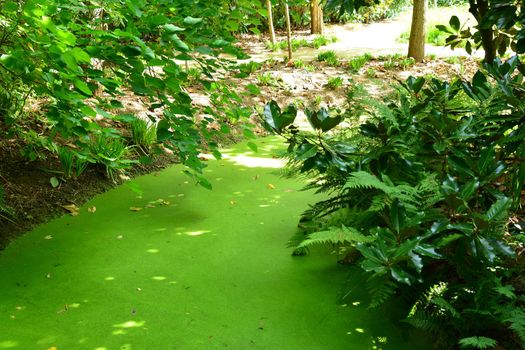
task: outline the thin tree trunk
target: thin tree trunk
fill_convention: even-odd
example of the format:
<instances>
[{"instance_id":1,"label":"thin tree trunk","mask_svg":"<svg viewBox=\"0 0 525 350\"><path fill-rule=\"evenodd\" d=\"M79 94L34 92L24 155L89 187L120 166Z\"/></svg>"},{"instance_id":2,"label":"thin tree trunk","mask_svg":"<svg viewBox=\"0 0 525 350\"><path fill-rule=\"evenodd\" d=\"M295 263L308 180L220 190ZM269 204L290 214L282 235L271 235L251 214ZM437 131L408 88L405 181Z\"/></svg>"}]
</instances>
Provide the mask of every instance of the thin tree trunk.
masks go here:
<instances>
[{"instance_id":1,"label":"thin tree trunk","mask_svg":"<svg viewBox=\"0 0 525 350\"><path fill-rule=\"evenodd\" d=\"M427 0L414 0L413 9L411 29L409 41L408 56L414 58L416 62L420 62L424 59L425 51L426 27Z\"/></svg>"},{"instance_id":2,"label":"thin tree trunk","mask_svg":"<svg viewBox=\"0 0 525 350\"><path fill-rule=\"evenodd\" d=\"M266 0L266 4L268 15L268 26L269 30L270 38L271 43L274 45L276 44L276 40L274 27L273 20L272 7L271 0Z\"/></svg>"},{"instance_id":3,"label":"thin tree trunk","mask_svg":"<svg viewBox=\"0 0 525 350\"><path fill-rule=\"evenodd\" d=\"M479 31L481 38L482 46L485 52L484 61L490 63L492 63L496 57L497 47L494 40L493 31L491 28L481 28L481 25ZM489 7L488 2L483 0L469 0L470 7L469 11L475 18L479 25L487 14Z\"/></svg>"},{"instance_id":4,"label":"thin tree trunk","mask_svg":"<svg viewBox=\"0 0 525 350\"><path fill-rule=\"evenodd\" d=\"M311 0L310 2L311 24L311 34L323 34L324 28L323 10L319 3L319 0Z\"/></svg>"},{"instance_id":5,"label":"thin tree trunk","mask_svg":"<svg viewBox=\"0 0 525 350\"><path fill-rule=\"evenodd\" d=\"M291 34L291 29L290 16L288 3L286 0L284 1L285 11L286 22L287 32L288 54L288 59L290 63L292 60L292 53Z\"/></svg>"}]
</instances>

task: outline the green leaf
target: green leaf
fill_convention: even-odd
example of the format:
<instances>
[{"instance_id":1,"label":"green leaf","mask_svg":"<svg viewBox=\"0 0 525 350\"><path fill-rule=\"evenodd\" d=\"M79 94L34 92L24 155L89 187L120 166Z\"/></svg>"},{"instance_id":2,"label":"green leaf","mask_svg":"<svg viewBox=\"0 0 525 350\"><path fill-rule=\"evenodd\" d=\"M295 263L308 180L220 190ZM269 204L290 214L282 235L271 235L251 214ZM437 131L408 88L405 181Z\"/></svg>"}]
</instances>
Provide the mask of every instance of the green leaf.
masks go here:
<instances>
[{"instance_id":1,"label":"green leaf","mask_svg":"<svg viewBox=\"0 0 525 350\"><path fill-rule=\"evenodd\" d=\"M142 12L140 9L139 4L137 4L137 0L126 0L126 4L128 8L135 16L140 18L142 16Z\"/></svg>"},{"instance_id":2,"label":"green leaf","mask_svg":"<svg viewBox=\"0 0 525 350\"><path fill-rule=\"evenodd\" d=\"M58 30L56 34L59 40L64 43L70 46L75 46L76 42L77 39L75 35L67 31L63 30Z\"/></svg>"},{"instance_id":3,"label":"green leaf","mask_svg":"<svg viewBox=\"0 0 525 350\"><path fill-rule=\"evenodd\" d=\"M304 161L315 156L317 153L317 147L314 145L307 142L305 142L299 146L296 151L296 157L295 157L297 160Z\"/></svg>"},{"instance_id":4,"label":"green leaf","mask_svg":"<svg viewBox=\"0 0 525 350\"><path fill-rule=\"evenodd\" d=\"M456 32L460 30L460 21L458 17L454 15L455 16L452 16L449 22L449 25L452 26L450 27L456 31Z\"/></svg>"},{"instance_id":5,"label":"green leaf","mask_svg":"<svg viewBox=\"0 0 525 350\"><path fill-rule=\"evenodd\" d=\"M489 165L493 163L495 160L495 147L493 146L487 146L482 150L480 154L480 158L478 162L478 170L480 174L484 174L486 169L488 169Z\"/></svg>"},{"instance_id":6,"label":"green leaf","mask_svg":"<svg viewBox=\"0 0 525 350\"><path fill-rule=\"evenodd\" d=\"M421 257L419 255L415 254L412 252L409 253L410 260L412 264L415 268L418 273L420 273L421 272L424 265L423 266L423 261Z\"/></svg>"},{"instance_id":7,"label":"green leaf","mask_svg":"<svg viewBox=\"0 0 525 350\"><path fill-rule=\"evenodd\" d=\"M402 228L403 228L407 218L406 210L403 204L396 198L392 204L390 210L390 217L393 229L399 234Z\"/></svg>"},{"instance_id":8,"label":"green leaf","mask_svg":"<svg viewBox=\"0 0 525 350\"><path fill-rule=\"evenodd\" d=\"M91 61L91 57L88 53L81 49L76 47L71 50L70 51L71 54L75 59L78 62L90 63Z\"/></svg>"},{"instance_id":9,"label":"green leaf","mask_svg":"<svg viewBox=\"0 0 525 350\"><path fill-rule=\"evenodd\" d=\"M167 121L165 120L161 120L157 126L157 140L160 142L168 140L172 138L173 137L173 133L169 130L169 125Z\"/></svg>"},{"instance_id":10,"label":"green leaf","mask_svg":"<svg viewBox=\"0 0 525 350\"><path fill-rule=\"evenodd\" d=\"M256 144L252 142L248 142L247 144L250 149L254 152L256 153L258 152L258 148Z\"/></svg>"},{"instance_id":11,"label":"green leaf","mask_svg":"<svg viewBox=\"0 0 525 350\"><path fill-rule=\"evenodd\" d=\"M196 18L189 16L185 18L183 22L188 25L195 25L199 24L203 22L203 19L201 18Z\"/></svg>"},{"instance_id":12,"label":"green leaf","mask_svg":"<svg viewBox=\"0 0 525 350\"><path fill-rule=\"evenodd\" d=\"M397 266L393 266L390 270L391 272L391 276L397 281L404 284L411 285L411 276L406 271L401 268Z\"/></svg>"},{"instance_id":13,"label":"green leaf","mask_svg":"<svg viewBox=\"0 0 525 350\"><path fill-rule=\"evenodd\" d=\"M142 51L140 47L136 46L131 46L125 45L127 46L123 46L121 50L124 55L131 58L139 56L142 54Z\"/></svg>"},{"instance_id":14,"label":"green leaf","mask_svg":"<svg viewBox=\"0 0 525 350\"><path fill-rule=\"evenodd\" d=\"M82 92L87 95L92 95L92 92L89 87L85 82L78 79L75 79L73 82L76 88L80 90Z\"/></svg>"},{"instance_id":15,"label":"green leaf","mask_svg":"<svg viewBox=\"0 0 525 350\"><path fill-rule=\"evenodd\" d=\"M172 33L184 31L185 29L172 24L165 24L163 27L167 33L173 34Z\"/></svg>"},{"instance_id":16,"label":"green leaf","mask_svg":"<svg viewBox=\"0 0 525 350\"><path fill-rule=\"evenodd\" d=\"M394 253L393 256L394 259L404 259L409 256L409 255L417 246L420 240L414 239L410 240L406 240L402 243L397 248Z\"/></svg>"},{"instance_id":17,"label":"green leaf","mask_svg":"<svg viewBox=\"0 0 525 350\"><path fill-rule=\"evenodd\" d=\"M505 219L508 211L508 209L511 203L511 201L508 197L504 197L504 198L497 200L489 209L484 216L485 216L486 220L490 222L490 221L497 220L501 220Z\"/></svg>"},{"instance_id":18,"label":"green leaf","mask_svg":"<svg viewBox=\"0 0 525 350\"><path fill-rule=\"evenodd\" d=\"M447 26L443 25L437 25L434 27L440 31L445 32L451 34L453 33Z\"/></svg>"},{"instance_id":19,"label":"green leaf","mask_svg":"<svg viewBox=\"0 0 525 350\"><path fill-rule=\"evenodd\" d=\"M481 251L484 256L491 262L495 261L496 255L494 252L494 248L487 239L486 239L482 237L478 237L477 240L477 247L479 251Z\"/></svg>"},{"instance_id":20,"label":"green leaf","mask_svg":"<svg viewBox=\"0 0 525 350\"><path fill-rule=\"evenodd\" d=\"M249 84L245 86L247 87L246 88L249 93L254 96L257 96L261 94L261 90L260 89L257 85L253 84Z\"/></svg>"},{"instance_id":21,"label":"green leaf","mask_svg":"<svg viewBox=\"0 0 525 350\"><path fill-rule=\"evenodd\" d=\"M51 177L50 179L50 183L53 188L54 188L58 187L60 183L58 179L55 177Z\"/></svg>"},{"instance_id":22,"label":"green leaf","mask_svg":"<svg viewBox=\"0 0 525 350\"><path fill-rule=\"evenodd\" d=\"M174 43L176 47L179 51L186 52L190 50L188 45L183 41L179 38L177 34L174 34L170 36L170 40Z\"/></svg>"},{"instance_id":23,"label":"green leaf","mask_svg":"<svg viewBox=\"0 0 525 350\"><path fill-rule=\"evenodd\" d=\"M297 109L292 105L290 105L282 112L276 101L272 101L266 105L263 114L265 127L266 126L270 127L270 131L280 133L285 128L293 123L297 115Z\"/></svg>"},{"instance_id":24,"label":"green leaf","mask_svg":"<svg viewBox=\"0 0 525 350\"><path fill-rule=\"evenodd\" d=\"M330 116L329 110L323 107L317 111L312 111L307 109L305 112L308 120L314 129L321 130L325 132L330 130L339 124L343 119L340 115L333 117Z\"/></svg>"},{"instance_id":25,"label":"green leaf","mask_svg":"<svg viewBox=\"0 0 525 350\"><path fill-rule=\"evenodd\" d=\"M420 244L414 248L414 252L415 252L421 255L436 259L441 259L442 255L435 251L436 247L433 246L429 244Z\"/></svg>"},{"instance_id":26,"label":"green leaf","mask_svg":"<svg viewBox=\"0 0 525 350\"><path fill-rule=\"evenodd\" d=\"M452 170L463 176L474 177L475 177L475 175L465 160L458 157L452 155L447 157L447 159L448 163Z\"/></svg>"}]
</instances>

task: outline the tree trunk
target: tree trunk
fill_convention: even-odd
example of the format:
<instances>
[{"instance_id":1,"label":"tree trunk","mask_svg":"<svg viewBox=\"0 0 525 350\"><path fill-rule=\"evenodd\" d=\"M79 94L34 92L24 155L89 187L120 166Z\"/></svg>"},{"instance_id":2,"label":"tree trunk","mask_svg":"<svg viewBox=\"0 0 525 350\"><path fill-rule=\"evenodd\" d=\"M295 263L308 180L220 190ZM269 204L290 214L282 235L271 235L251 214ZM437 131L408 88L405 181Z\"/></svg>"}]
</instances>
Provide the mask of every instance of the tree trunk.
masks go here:
<instances>
[{"instance_id":1,"label":"tree trunk","mask_svg":"<svg viewBox=\"0 0 525 350\"><path fill-rule=\"evenodd\" d=\"M496 57L497 48L494 40L493 31L491 28L481 28L481 25L479 31L481 37L482 45L485 52L484 60L485 62L492 63ZM480 24L487 13L489 9L488 2L483 0L469 0L470 8L469 6L469 11L475 18L478 24Z\"/></svg>"},{"instance_id":2,"label":"tree trunk","mask_svg":"<svg viewBox=\"0 0 525 350\"><path fill-rule=\"evenodd\" d=\"M323 10L319 3L319 0L311 0L310 2L311 24L311 34L323 34L324 28Z\"/></svg>"},{"instance_id":3,"label":"tree trunk","mask_svg":"<svg viewBox=\"0 0 525 350\"><path fill-rule=\"evenodd\" d=\"M411 29L409 41L408 56L414 58L416 62L420 62L424 59L425 51L426 27L427 0L414 0L413 9Z\"/></svg>"},{"instance_id":4,"label":"tree trunk","mask_svg":"<svg viewBox=\"0 0 525 350\"><path fill-rule=\"evenodd\" d=\"M273 21L272 7L271 0L266 0L266 4L268 15L268 24L270 39L271 43L274 45L276 44L276 40Z\"/></svg>"},{"instance_id":5,"label":"tree trunk","mask_svg":"<svg viewBox=\"0 0 525 350\"><path fill-rule=\"evenodd\" d=\"M288 59L290 63L292 60L292 53L291 34L291 29L290 16L288 3L286 0L284 1L285 11L286 22L287 32L288 54Z\"/></svg>"}]
</instances>

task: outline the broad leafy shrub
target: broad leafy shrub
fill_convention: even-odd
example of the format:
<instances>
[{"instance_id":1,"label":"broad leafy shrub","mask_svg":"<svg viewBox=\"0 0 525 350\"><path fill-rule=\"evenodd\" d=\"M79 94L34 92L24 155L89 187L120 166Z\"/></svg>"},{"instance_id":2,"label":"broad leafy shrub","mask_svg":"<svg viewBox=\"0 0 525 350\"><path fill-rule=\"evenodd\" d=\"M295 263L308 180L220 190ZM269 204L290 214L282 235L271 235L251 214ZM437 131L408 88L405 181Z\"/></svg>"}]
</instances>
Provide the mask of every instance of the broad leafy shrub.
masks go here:
<instances>
[{"instance_id":1,"label":"broad leafy shrub","mask_svg":"<svg viewBox=\"0 0 525 350\"><path fill-rule=\"evenodd\" d=\"M145 100L145 109L162 111L162 121L158 127L165 146L182 155L180 161L193 160L184 164L198 174L202 166L193 161L209 142L202 142L203 137L209 140L214 137L211 132L203 133L196 117L199 113L185 87L198 82L208 94L214 93L213 84L221 74L212 74L231 64L231 60L219 59L221 52L244 58L240 50L232 45L233 33L241 29L240 23L247 27L259 23L257 11L261 5L247 0L236 1L235 8L220 0L173 1L155 0L85 1L55 0L6 0L1 2L0 23L0 136L18 137L26 145L23 154L32 160L58 152L59 145L72 144L77 148L86 146L81 153L90 154L89 138L95 141L104 128L119 122L122 95ZM213 115L216 123L223 123L225 113L230 113L233 107L213 106L205 113ZM227 98L237 98L235 91L229 89ZM185 62L191 62L198 70L185 68ZM23 108L27 101L39 108Z\"/></svg>"},{"instance_id":2,"label":"broad leafy shrub","mask_svg":"<svg viewBox=\"0 0 525 350\"><path fill-rule=\"evenodd\" d=\"M368 286L371 296L371 307L379 306L393 295L401 295L413 305L407 311L407 323L439 336L436 344L443 348L466 347L489 348L496 344L508 349L522 348L525 343L525 263L521 254L523 250L523 228L510 229L510 223L519 219L525 175L525 139L523 75L516 69L521 65L515 57L504 63L498 61L478 72L470 82L457 80L451 82L411 77L400 87L397 99L386 103L369 100L358 103L344 113L323 108L305 112L314 132L299 131L293 124L297 111L291 106L282 112L275 103L268 104L263 117L267 129L287 137L292 168L312 176L313 182L307 187L331 194L329 198L315 204L305 213L299 225L305 230L302 239L296 240L296 254L304 254L312 244L324 243L337 244L341 260L355 263L368 273ZM366 119L355 133L336 126L346 122Z\"/></svg>"}]
</instances>

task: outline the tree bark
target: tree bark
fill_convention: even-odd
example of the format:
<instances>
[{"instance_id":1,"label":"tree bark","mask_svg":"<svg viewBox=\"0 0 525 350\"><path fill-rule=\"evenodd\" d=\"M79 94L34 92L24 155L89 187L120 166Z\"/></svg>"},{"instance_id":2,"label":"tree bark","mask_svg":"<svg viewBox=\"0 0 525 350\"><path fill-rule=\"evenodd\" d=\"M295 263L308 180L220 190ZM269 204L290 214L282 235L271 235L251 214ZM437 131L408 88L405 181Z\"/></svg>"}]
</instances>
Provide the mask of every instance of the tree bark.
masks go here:
<instances>
[{"instance_id":1,"label":"tree bark","mask_svg":"<svg viewBox=\"0 0 525 350\"><path fill-rule=\"evenodd\" d=\"M416 62L420 62L424 59L425 51L426 27L427 0L414 0L413 9L411 29L409 41L408 56L414 58Z\"/></svg>"},{"instance_id":2,"label":"tree bark","mask_svg":"<svg viewBox=\"0 0 525 350\"><path fill-rule=\"evenodd\" d=\"M272 7L271 0L266 0L266 4L268 15L268 24L270 39L271 43L274 45L276 44L276 40L274 27L273 20Z\"/></svg>"},{"instance_id":3,"label":"tree bark","mask_svg":"<svg viewBox=\"0 0 525 350\"><path fill-rule=\"evenodd\" d=\"M496 57L497 47L495 42L492 28L482 28L479 26L479 34L480 32L482 46L485 52L484 59L485 62L492 63ZM475 18L478 24L479 25L487 14L489 8L488 1L482 0L469 0L470 8L469 6L469 11Z\"/></svg>"},{"instance_id":4,"label":"tree bark","mask_svg":"<svg viewBox=\"0 0 525 350\"><path fill-rule=\"evenodd\" d=\"M310 4L311 24L311 34L323 34L324 29L324 25L323 12L322 8L320 5L319 0L310 0Z\"/></svg>"},{"instance_id":5,"label":"tree bark","mask_svg":"<svg viewBox=\"0 0 525 350\"><path fill-rule=\"evenodd\" d=\"M288 3L286 0L284 1L285 11L286 22L287 32L288 54L288 59L290 63L292 60L292 53L291 34L291 26L289 8Z\"/></svg>"}]
</instances>

